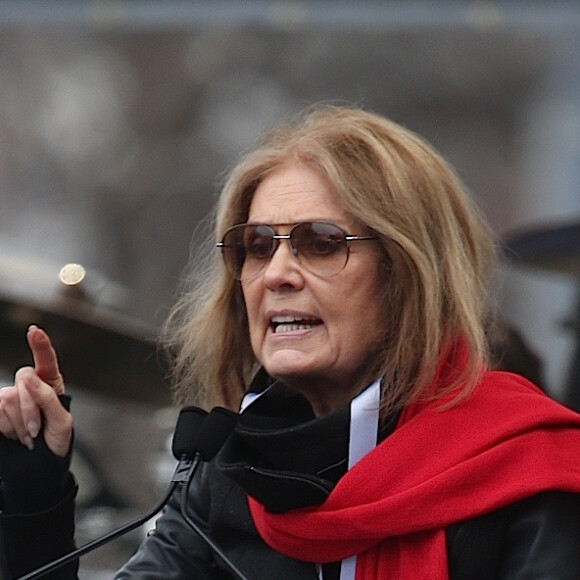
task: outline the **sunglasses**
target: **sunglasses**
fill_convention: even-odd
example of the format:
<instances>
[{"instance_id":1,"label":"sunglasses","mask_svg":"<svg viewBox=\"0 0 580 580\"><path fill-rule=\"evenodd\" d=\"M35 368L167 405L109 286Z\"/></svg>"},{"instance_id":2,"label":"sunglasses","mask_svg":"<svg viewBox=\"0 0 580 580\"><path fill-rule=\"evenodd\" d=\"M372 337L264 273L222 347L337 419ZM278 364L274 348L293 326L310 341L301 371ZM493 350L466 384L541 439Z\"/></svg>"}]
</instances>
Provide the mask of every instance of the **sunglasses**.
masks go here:
<instances>
[{"instance_id":1,"label":"sunglasses","mask_svg":"<svg viewBox=\"0 0 580 580\"><path fill-rule=\"evenodd\" d=\"M280 226L292 226L288 234L277 234L274 225L246 223L233 226L226 231L221 241L217 245L221 250L226 268L236 279L246 281L257 277L262 271L279 246L281 240L287 240L292 253L303 267L314 274L323 277L332 277L344 269L348 260L351 242L356 241L377 240L376 236L353 236L335 224L322 221L308 221L291 224L276 224Z\"/></svg>"}]
</instances>

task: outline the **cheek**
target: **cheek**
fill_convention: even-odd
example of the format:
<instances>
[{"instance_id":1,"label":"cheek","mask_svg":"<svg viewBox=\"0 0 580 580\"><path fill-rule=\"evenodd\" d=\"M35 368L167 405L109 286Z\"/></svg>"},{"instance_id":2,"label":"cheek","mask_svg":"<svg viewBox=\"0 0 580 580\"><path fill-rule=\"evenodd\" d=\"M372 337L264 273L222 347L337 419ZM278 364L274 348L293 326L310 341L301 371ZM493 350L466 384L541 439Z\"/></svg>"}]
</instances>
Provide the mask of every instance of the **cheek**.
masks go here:
<instances>
[{"instance_id":1,"label":"cheek","mask_svg":"<svg viewBox=\"0 0 580 580\"><path fill-rule=\"evenodd\" d=\"M357 350L376 342L383 334L386 322L386 311L378 277L369 278L360 277L361 283L353 285L349 292L343 295L341 314L349 341Z\"/></svg>"},{"instance_id":2,"label":"cheek","mask_svg":"<svg viewBox=\"0 0 580 580\"><path fill-rule=\"evenodd\" d=\"M250 340L253 348L255 349L257 337L259 333L258 318L260 299L257 289L251 287L246 285L242 284L242 303L245 309Z\"/></svg>"},{"instance_id":3,"label":"cheek","mask_svg":"<svg viewBox=\"0 0 580 580\"><path fill-rule=\"evenodd\" d=\"M379 329L383 326L383 313L371 302L376 300L376 296L370 296L369 300L359 301L350 309L344 313L344 319L345 339L354 350L363 350L376 340L380 333Z\"/></svg>"}]
</instances>

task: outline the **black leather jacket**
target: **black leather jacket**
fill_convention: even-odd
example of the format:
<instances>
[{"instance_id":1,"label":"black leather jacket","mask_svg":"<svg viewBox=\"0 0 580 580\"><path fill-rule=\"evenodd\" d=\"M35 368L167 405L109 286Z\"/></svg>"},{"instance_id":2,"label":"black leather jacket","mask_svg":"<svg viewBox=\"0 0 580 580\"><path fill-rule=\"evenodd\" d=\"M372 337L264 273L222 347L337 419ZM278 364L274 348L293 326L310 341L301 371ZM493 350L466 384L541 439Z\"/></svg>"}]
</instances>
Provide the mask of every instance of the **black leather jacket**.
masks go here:
<instances>
[{"instance_id":1,"label":"black leather jacket","mask_svg":"<svg viewBox=\"0 0 580 580\"><path fill-rule=\"evenodd\" d=\"M450 580L578 580L580 576L580 503L574 495L559 493L545 493L476 519L447 528L447 537ZM244 494L236 484L211 464L205 466L196 478L188 496L188 507L195 520L220 546L234 563L250 580L318 580L315 565L289 559L273 551L260 540L252 524ZM175 494L163 516L157 522L156 528L136 554L117 574L116 579L164 580L181 579L214 580L231 579L226 566L220 563L189 527L179 513L179 494ZM330 566L328 577L337 574Z\"/></svg>"},{"instance_id":2,"label":"black leather jacket","mask_svg":"<svg viewBox=\"0 0 580 580\"><path fill-rule=\"evenodd\" d=\"M580 576L580 500L578 495L557 492L539 494L483 516L449 526L446 530L450 580L578 580ZM246 491L251 488L276 510L322 501L300 487L273 485L267 478L247 479L242 476L249 462L255 463L259 449L247 449L245 440L238 438L242 423L215 460L198 470L187 494L187 513L222 549L235 564L250 580L315 580L319 578L315 565L290 559L270 549L258 536L248 510ZM195 533L180 513L181 489L177 489L152 532L134 556L116 575L116 579L165 580L181 579L220 580L233 578L227 567ZM65 546L70 546L72 538L71 509L72 502L71 483L69 479L58 506L29 514L11 513L6 504L0 518L2 579L16 578ZM340 410L287 432L288 438L267 437L266 446L285 469L299 473L302 481L304 473L323 473L330 489L343 470L341 458L346 452L344 431L345 411ZM310 412L299 400L271 403L265 398L268 426L275 430L280 419L287 425L289 413L299 419ZM76 569L70 567L49 577L64 580L76 578ZM338 564L324 566L324 580L338 579ZM382 437L387 436L395 423L387 421L383 426ZM22 445L10 446L10 453L21 451ZM336 469L320 469L321 465L340 466ZM28 558L21 558L24 547ZM326 436L317 437L319 431Z\"/></svg>"}]
</instances>

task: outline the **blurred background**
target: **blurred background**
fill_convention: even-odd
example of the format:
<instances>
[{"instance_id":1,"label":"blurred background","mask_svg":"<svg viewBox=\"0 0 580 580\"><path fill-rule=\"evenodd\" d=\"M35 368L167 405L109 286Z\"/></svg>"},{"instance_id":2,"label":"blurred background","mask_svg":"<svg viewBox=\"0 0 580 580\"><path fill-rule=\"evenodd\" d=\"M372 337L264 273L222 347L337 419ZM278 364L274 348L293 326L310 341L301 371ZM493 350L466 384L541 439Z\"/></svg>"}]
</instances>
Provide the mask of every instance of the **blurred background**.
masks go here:
<instances>
[{"instance_id":1,"label":"blurred background","mask_svg":"<svg viewBox=\"0 0 580 580\"><path fill-rule=\"evenodd\" d=\"M514 348L527 355L520 369L533 375L551 395L579 409L579 373L580 193L580 8L576 1L370 1L130 1L0 0L0 379L7 385L15 368L30 361L23 338L28 324L35 322L50 330L61 353L63 369L72 393L77 427L76 469L83 488L79 500L79 544L121 524L153 504L169 480L173 465L167 446L176 415L153 342L178 290L185 266L204 236L221 175L265 128L317 101L357 104L390 117L425 136L456 167L506 248L497 300L510 334L497 348L506 366ZM81 561L84 578L105 578L132 553L143 534L143 529Z\"/></svg>"}]
</instances>

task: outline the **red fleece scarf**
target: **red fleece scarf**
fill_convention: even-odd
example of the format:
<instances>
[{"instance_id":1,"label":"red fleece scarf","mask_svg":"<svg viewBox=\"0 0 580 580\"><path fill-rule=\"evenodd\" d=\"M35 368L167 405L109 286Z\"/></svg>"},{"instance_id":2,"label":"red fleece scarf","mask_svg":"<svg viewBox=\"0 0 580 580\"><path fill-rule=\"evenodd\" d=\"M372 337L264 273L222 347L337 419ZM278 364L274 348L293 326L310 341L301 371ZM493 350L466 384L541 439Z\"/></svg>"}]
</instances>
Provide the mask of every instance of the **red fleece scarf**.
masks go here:
<instances>
[{"instance_id":1,"label":"red fleece scarf","mask_svg":"<svg viewBox=\"0 0 580 580\"><path fill-rule=\"evenodd\" d=\"M249 497L252 517L261 536L273 549L296 559L321 563L341 560L357 554L356 580L396 579L403 580L448 580L448 570L444 527L492 511L542 491L555 490L580 492L580 415L556 403L523 378L506 372L485 371L472 396L461 404L444 411L440 410L440 402L411 407L403 412L396 430L345 474L322 505L281 514L271 514Z\"/></svg>"}]
</instances>

